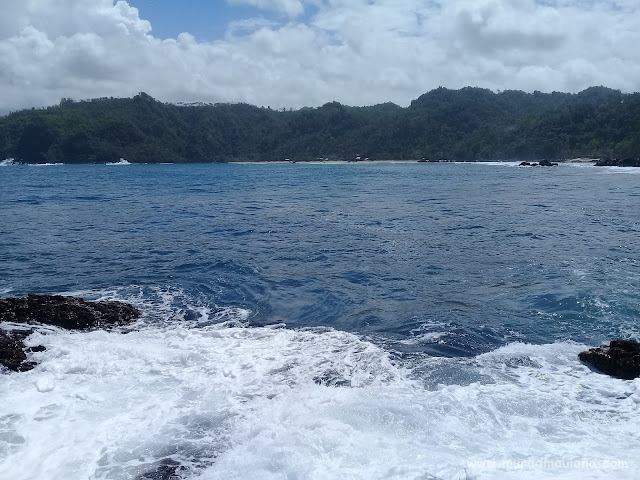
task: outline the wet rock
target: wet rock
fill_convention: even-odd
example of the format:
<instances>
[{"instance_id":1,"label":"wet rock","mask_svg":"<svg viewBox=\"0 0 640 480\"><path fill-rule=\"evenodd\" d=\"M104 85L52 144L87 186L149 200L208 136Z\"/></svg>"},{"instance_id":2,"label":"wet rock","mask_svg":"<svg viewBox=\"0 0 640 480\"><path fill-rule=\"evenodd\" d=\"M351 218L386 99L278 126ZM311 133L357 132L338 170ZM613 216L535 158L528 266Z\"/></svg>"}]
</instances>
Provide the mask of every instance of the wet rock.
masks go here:
<instances>
[{"instance_id":1,"label":"wet rock","mask_svg":"<svg viewBox=\"0 0 640 480\"><path fill-rule=\"evenodd\" d=\"M351 381L345 378L338 372L334 370L329 370L320 375L313 378L314 383L321 385L335 387L351 387Z\"/></svg>"},{"instance_id":2,"label":"wet rock","mask_svg":"<svg viewBox=\"0 0 640 480\"><path fill-rule=\"evenodd\" d=\"M544 159L540 161L538 165L541 166L558 166L558 163L554 163L548 160Z\"/></svg>"},{"instance_id":3,"label":"wet rock","mask_svg":"<svg viewBox=\"0 0 640 480\"><path fill-rule=\"evenodd\" d=\"M12 298L0 299L0 322L9 322L33 325L37 324L52 325L71 330L85 330L126 325L133 322L141 315L140 311L131 305L121 302L112 301L104 302L89 302L77 297L72 297L41 295L29 295L24 298ZM44 346L25 347L24 340L34 330L18 330L6 331L0 330L0 364L12 371L21 372L32 370L37 363L27 360L27 353L40 352L46 350Z\"/></svg>"},{"instance_id":4,"label":"wet rock","mask_svg":"<svg viewBox=\"0 0 640 480\"><path fill-rule=\"evenodd\" d=\"M617 159L613 159L609 157L601 157L595 164L595 166L616 166L618 165L618 161Z\"/></svg>"},{"instance_id":5,"label":"wet rock","mask_svg":"<svg viewBox=\"0 0 640 480\"><path fill-rule=\"evenodd\" d=\"M89 302L77 297L42 295L29 294L26 298L12 298L0 299L0 322L7 322L51 325L72 330L84 330L126 325L136 320L141 314L139 310L131 305L122 302L112 301Z\"/></svg>"},{"instance_id":6,"label":"wet rock","mask_svg":"<svg viewBox=\"0 0 640 480\"><path fill-rule=\"evenodd\" d=\"M640 167L640 158L626 158L620 161L619 160L618 166L623 167Z\"/></svg>"},{"instance_id":7,"label":"wet rock","mask_svg":"<svg viewBox=\"0 0 640 480\"><path fill-rule=\"evenodd\" d=\"M27 356L25 350L25 346L23 341L32 331L7 332L0 330L0 364L12 371L18 372L22 372L30 370L34 368L36 362L27 362ZM32 347L34 350L38 347Z\"/></svg>"},{"instance_id":8,"label":"wet rock","mask_svg":"<svg viewBox=\"0 0 640 480\"><path fill-rule=\"evenodd\" d=\"M552 162L548 160L544 159L539 162L540 163L534 162L530 162L524 161L519 164L519 166L533 166L531 167L540 166L549 166L547 167L554 166L558 166L558 163Z\"/></svg>"},{"instance_id":9,"label":"wet rock","mask_svg":"<svg viewBox=\"0 0 640 480\"><path fill-rule=\"evenodd\" d=\"M590 349L579 354L579 359L583 362L608 375L623 379L632 379L640 377L640 343L632 340L612 340L609 345L603 345L599 347Z\"/></svg>"},{"instance_id":10,"label":"wet rock","mask_svg":"<svg viewBox=\"0 0 640 480\"><path fill-rule=\"evenodd\" d=\"M603 157L596 162L594 166L608 166L631 167L640 167L640 158L626 158L622 159L606 157Z\"/></svg>"},{"instance_id":11,"label":"wet rock","mask_svg":"<svg viewBox=\"0 0 640 480\"><path fill-rule=\"evenodd\" d=\"M136 477L136 480L177 480L184 477L180 474L186 474L187 470L177 462L169 458L161 460L148 471L143 474Z\"/></svg>"}]
</instances>

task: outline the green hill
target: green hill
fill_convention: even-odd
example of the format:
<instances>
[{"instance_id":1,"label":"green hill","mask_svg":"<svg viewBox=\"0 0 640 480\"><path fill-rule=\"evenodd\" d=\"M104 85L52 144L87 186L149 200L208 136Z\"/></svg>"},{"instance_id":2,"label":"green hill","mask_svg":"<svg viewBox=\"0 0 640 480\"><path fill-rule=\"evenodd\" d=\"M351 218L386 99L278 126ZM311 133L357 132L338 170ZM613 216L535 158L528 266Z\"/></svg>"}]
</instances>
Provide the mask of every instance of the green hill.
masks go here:
<instances>
[{"instance_id":1,"label":"green hill","mask_svg":"<svg viewBox=\"0 0 640 480\"><path fill-rule=\"evenodd\" d=\"M366 107L351 107L332 102L317 108L305 108L293 111L279 111L242 104L226 104L182 106L158 102L144 92L130 99L104 98L78 102L63 98L58 106L14 112L0 119L0 158L13 158L25 162L103 163L125 158L131 162L203 162L297 160L301 161L322 158L350 160L357 156L381 159L447 158L461 160L484 160L619 156L636 158L640 153L640 94L626 94L602 87L593 87L577 94L506 91L497 93L484 89L467 87L460 90L438 88L421 96L405 108L389 103Z\"/></svg>"}]
</instances>

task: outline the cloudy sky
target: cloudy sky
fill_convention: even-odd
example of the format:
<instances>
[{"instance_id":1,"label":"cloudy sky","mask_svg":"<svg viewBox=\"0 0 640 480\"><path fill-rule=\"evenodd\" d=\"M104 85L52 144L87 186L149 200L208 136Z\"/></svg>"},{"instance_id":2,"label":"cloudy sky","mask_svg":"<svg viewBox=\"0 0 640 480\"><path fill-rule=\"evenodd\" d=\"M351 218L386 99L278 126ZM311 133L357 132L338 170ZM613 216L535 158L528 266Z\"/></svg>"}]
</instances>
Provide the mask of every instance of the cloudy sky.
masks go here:
<instances>
[{"instance_id":1,"label":"cloudy sky","mask_svg":"<svg viewBox=\"0 0 640 480\"><path fill-rule=\"evenodd\" d=\"M421 94L440 85L456 89L468 85L500 90L511 89L575 92L594 85L603 85L629 92L640 91L640 0L163 0L0 0L0 111L55 104L63 97L82 99L107 96L131 96L142 90L163 101L245 102L272 107L318 106L333 99L349 105L367 105L389 101L404 105Z\"/></svg>"}]
</instances>

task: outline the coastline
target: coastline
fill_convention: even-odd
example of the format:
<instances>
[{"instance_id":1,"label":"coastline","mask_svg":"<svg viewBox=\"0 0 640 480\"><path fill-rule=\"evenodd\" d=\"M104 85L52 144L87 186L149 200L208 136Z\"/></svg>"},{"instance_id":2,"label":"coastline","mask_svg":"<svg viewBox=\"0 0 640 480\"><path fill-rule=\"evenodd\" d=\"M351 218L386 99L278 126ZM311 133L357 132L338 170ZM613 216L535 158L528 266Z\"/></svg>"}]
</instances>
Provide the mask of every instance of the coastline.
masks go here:
<instances>
[{"instance_id":1,"label":"coastline","mask_svg":"<svg viewBox=\"0 0 640 480\"><path fill-rule=\"evenodd\" d=\"M71 165L100 165L117 166L140 165L169 165L192 164L262 165L273 164L277 165L286 164L310 164L314 165L327 164L365 164L369 165L378 164L410 164L419 163L438 164L442 163L457 164L520 164L521 160L478 160L474 161L456 160L433 160L435 161L413 159L409 160L386 159L374 160L300 160L293 161L289 160L234 160L223 162L138 162L134 161L99 163L92 162L54 163L23 163L10 158L0 162L0 166L48 166ZM601 159L595 158L585 158L558 159L553 161L563 164L570 164L593 165Z\"/></svg>"},{"instance_id":2,"label":"coastline","mask_svg":"<svg viewBox=\"0 0 640 480\"><path fill-rule=\"evenodd\" d=\"M308 164L391 164L414 163L419 163L419 160L364 160L358 161L336 160L315 160L307 161L303 160L297 161L289 161L279 160L277 161L230 161L225 163L232 164Z\"/></svg>"},{"instance_id":3,"label":"coastline","mask_svg":"<svg viewBox=\"0 0 640 480\"><path fill-rule=\"evenodd\" d=\"M227 164L247 164L251 165L258 164L350 164L408 164L419 163L436 164L440 163L487 164L503 164L520 163L520 160L493 160L471 161L455 161L451 160L429 161L423 161L415 159L411 160L380 159L382 160L359 160L355 161L341 160L307 160L287 161L283 160L273 161L228 161ZM559 163L570 164L593 164L599 159L589 158L575 158L571 159L553 160Z\"/></svg>"}]
</instances>

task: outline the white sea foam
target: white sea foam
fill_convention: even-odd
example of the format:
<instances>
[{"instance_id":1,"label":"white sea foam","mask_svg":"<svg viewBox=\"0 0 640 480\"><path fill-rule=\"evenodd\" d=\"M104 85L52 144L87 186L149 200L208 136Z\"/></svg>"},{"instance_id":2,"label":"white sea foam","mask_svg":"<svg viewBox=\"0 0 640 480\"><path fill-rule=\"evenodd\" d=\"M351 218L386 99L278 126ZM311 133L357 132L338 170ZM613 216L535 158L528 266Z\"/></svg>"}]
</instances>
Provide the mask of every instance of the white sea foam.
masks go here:
<instances>
[{"instance_id":1,"label":"white sea foam","mask_svg":"<svg viewBox=\"0 0 640 480\"><path fill-rule=\"evenodd\" d=\"M640 174L640 167L626 167L610 166L605 167L597 167L602 171L607 174Z\"/></svg>"},{"instance_id":2,"label":"white sea foam","mask_svg":"<svg viewBox=\"0 0 640 480\"><path fill-rule=\"evenodd\" d=\"M7 159L0 161L0 167L7 166L19 165L20 163L16 161L12 158L7 158Z\"/></svg>"},{"instance_id":3,"label":"white sea foam","mask_svg":"<svg viewBox=\"0 0 640 480\"><path fill-rule=\"evenodd\" d=\"M471 359L421 358L409 369L384 349L358 336L328 329L245 328L232 323L210 324L206 312L195 322L140 323L140 329L126 334L102 331L71 333L52 328L36 332L28 338L28 345L45 344L47 351L32 355L40 364L31 372L3 375L0 393L0 478L126 479L148 471L156 461L169 457L192 469L181 474L204 479L434 479L540 479L636 478L640 448L640 381L621 381L591 372L575 358L584 346L568 343L537 346L517 343ZM246 321L247 311L227 310L240 323ZM170 291L164 308L171 309Z\"/></svg>"},{"instance_id":4,"label":"white sea foam","mask_svg":"<svg viewBox=\"0 0 640 480\"><path fill-rule=\"evenodd\" d=\"M428 343L437 343L449 333L447 328L451 325L440 322L432 321L428 321L420 324L420 326L410 331L410 336L405 339L399 341L399 343L407 345L418 345Z\"/></svg>"},{"instance_id":5,"label":"white sea foam","mask_svg":"<svg viewBox=\"0 0 640 480\"><path fill-rule=\"evenodd\" d=\"M519 166L520 162L516 161L482 161L478 162L458 162L456 163L460 163L472 165L495 166L512 167L516 166L515 167Z\"/></svg>"},{"instance_id":6,"label":"white sea foam","mask_svg":"<svg viewBox=\"0 0 640 480\"><path fill-rule=\"evenodd\" d=\"M428 332L426 333L418 334L399 341L399 343L407 345L418 345L428 343L436 343L440 341L444 337L449 333L447 332Z\"/></svg>"},{"instance_id":7,"label":"white sea foam","mask_svg":"<svg viewBox=\"0 0 640 480\"><path fill-rule=\"evenodd\" d=\"M108 165L112 165L110 166L119 165L131 165L131 163L125 159L123 158L119 158L121 159L117 162L109 162L105 164Z\"/></svg>"}]
</instances>

